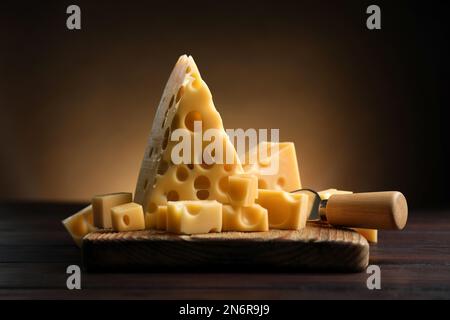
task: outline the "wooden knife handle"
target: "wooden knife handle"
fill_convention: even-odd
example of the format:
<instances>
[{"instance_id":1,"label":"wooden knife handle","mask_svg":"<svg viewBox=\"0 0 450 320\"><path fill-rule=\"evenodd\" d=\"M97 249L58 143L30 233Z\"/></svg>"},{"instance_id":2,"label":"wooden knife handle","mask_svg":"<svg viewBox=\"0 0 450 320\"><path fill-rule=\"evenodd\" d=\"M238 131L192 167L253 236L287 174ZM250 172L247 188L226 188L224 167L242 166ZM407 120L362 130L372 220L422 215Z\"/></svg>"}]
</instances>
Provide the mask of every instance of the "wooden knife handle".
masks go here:
<instances>
[{"instance_id":1,"label":"wooden knife handle","mask_svg":"<svg viewBox=\"0 0 450 320\"><path fill-rule=\"evenodd\" d=\"M352 194L340 194L332 195L328 200L326 207L326 218L329 223L336 226L342 226L375 229L387 229L400 230L405 227L407 220L408 212L407 201L403 194L397 191L389 191L385 192L358 193Z\"/></svg>"}]
</instances>

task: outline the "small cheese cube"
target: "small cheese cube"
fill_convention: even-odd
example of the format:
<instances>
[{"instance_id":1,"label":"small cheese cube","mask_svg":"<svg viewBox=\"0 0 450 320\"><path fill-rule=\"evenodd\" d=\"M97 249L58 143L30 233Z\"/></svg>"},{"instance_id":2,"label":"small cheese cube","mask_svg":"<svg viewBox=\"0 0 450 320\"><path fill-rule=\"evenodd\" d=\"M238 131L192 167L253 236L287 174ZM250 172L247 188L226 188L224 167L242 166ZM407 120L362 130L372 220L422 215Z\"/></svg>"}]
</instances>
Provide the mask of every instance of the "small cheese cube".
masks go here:
<instances>
[{"instance_id":1,"label":"small cheese cube","mask_svg":"<svg viewBox=\"0 0 450 320\"><path fill-rule=\"evenodd\" d=\"M258 194L258 179L256 175L239 174L239 175L228 176L228 197L231 205L236 206L241 206L248 207L254 204Z\"/></svg>"},{"instance_id":2,"label":"small cheese cube","mask_svg":"<svg viewBox=\"0 0 450 320\"><path fill-rule=\"evenodd\" d=\"M377 243L378 241L378 230L376 229L371 229L357 228L353 228L353 229L367 239L367 241L371 242L372 243Z\"/></svg>"},{"instance_id":3,"label":"small cheese cube","mask_svg":"<svg viewBox=\"0 0 450 320\"><path fill-rule=\"evenodd\" d=\"M145 229L155 229L156 227L156 214L146 212L145 215Z\"/></svg>"},{"instance_id":4,"label":"small cheese cube","mask_svg":"<svg viewBox=\"0 0 450 320\"><path fill-rule=\"evenodd\" d=\"M225 231L241 231L245 232L254 231L269 231L268 214L267 209L264 208L257 204L248 207L244 207L227 205L223 205L222 230Z\"/></svg>"},{"instance_id":5,"label":"small cheese cube","mask_svg":"<svg viewBox=\"0 0 450 320\"><path fill-rule=\"evenodd\" d=\"M273 229L284 229L297 230L305 227L307 218L309 216L308 207L309 209L308 202L309 198L306 194L298 193L290 193L279 190L271 190L259 189L257 203L268 210L269 226Z\"/></svg>"},{"instance_id":6,"label":"small cheese cube","mask_svg":"<svg viewBox=\"0 0 450 320\"><path fill-rule=\"evenodd\" d=\"M93 211L94 219L94 225L99 228L112 228L111 217L111 208L123 204L132 202L132 194L123 192L121 193L115 193L95 196L92 200Z\"/></svg>"},{"instance_id":7,"label":"small cheese cube","mask_svg":"<svg viewBox=\"0 0 450 320\"><path fill-rule=\"evenodd\" d=\"M332 189L328 189L321 191L318 192L318 193L322 201L323 200L328 200L332 195L339 194L350 194L354 193L351 191L337 190L339 189L330 188Z\"/></svg>"},{"instance_id":8,"label":"small cheese cube","mask_svg":"<svg viewBox=\"0 0 450 320\"><path fill-rule=\"evenodd\" d=\"M126 204L119 205L111 208L111 214L112 224L113 230L118 231L134 231L141 230L145 229L145 221L142 206L136 203L131 202Z\"/></svg>"},{"instance_id":9,"label":"small cheese cube","mask_svg":"<svg viewBox=\"0 0 450 320\"><path fill-rule=\"evenodd\" d=\"M90 205L71 216L62 221L63 224L77 245L77 246L81 247L82 239L85 235L96 230L96 229L93 225L93 216L92 205Z\"/></svg>"},{"instance_id":10,"label":"small cheese cube","mask_svg":"<svg viewBox=\"0 0 450 320\"><path fill-rule=\"evenodd\" d=\"M167 228L167 206L158 206L158 209L155 215L156 221L156 229L161 230L166 230Z\"/></svg>"},{"instance_id":11,"label":"small cheese cube","mask_svg":"<svg viewBox=\"0 0 450 320\"><path fill-rule=\"evenodd\" d=\"M196 234L214 232L221 232L222 228L222 204L214 200L201 200L199 201L169 201L167 208L167 231L182 234Z\"/></svg>"}]
</instances>

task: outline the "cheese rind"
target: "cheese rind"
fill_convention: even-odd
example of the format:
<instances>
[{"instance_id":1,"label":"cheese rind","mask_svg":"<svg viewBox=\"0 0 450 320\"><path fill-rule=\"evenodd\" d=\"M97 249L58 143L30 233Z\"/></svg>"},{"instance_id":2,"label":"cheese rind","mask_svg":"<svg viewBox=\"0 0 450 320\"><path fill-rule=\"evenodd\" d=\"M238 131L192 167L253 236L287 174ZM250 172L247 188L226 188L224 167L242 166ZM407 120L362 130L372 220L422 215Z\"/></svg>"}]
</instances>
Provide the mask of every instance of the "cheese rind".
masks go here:
<instances>
[{"instance_id":1,"label":"cheese rind","mask_svg":"<svg viewBox=\"0 0 450 320\"><path fill-rule=\"evenodd\" d=\"M213 232L221 232L222 228L222 204L214 200L215 201L175 201L173 202L169 201L167 207L167 231L180 234L197 234Z\"/></svg>"},{"instance_id":2,"label":"cheese rind","mask_svg":"<svg viewBox=\"0 0 450 320\"><path fill-rule=\"evenodd\" d=\"M93 214L94 225L99 228L112 228L111 215L111 208L123 204L132 202L132 193L121 192L119 193L114 193L102 195L95 196L92 200Z\"/></svg>"},{"instance_id":3,"label":"cheese rind","mask_svg":"<svg viewBox=\"0 0 450 320\"><path fill-rule=\"evenodd\" d=\"M228 198L231 205L236 206L240 206L249 207L253 205L258 195L258 179L256 175L241 174L239 175L228 176Z\"/></svg>"},{"instance_id":4,"label":"cheese rind","mask_svg":"<svg viewBox=\"0 0 450 320\"><path fill-rule=\"evenodd\" d=\"M143 210L141 205L132 202L130 203L123 204L111 208L111 212L112 226L113 230L122 232L123 231L136 231L145 229L145 222Z\"/></svg>"},{"instance_id":5,"label":"cheese rind","mask_svg":"<svg viewBox=\"0 0 450 320\"><path fill-rule=\"evenodd\" d=\"M223 205L222 230L225 231L237 231L246 232L267 231L269 230L268 215L267 209L264 208L257 204L247 207L227 205Z\"/></svg>"},{"instance_id":6,"label":"cheese rind","mask_svg":"<svg viewBox=\"0 0 450 320\"><path fill-rule=\"evenodd\" d=\"M78 212L67 218L62 221L63 225L67 230L76 244L77 246L81 247L83 237L88 233L93 232L97 230L93 224L93 214L92 205L89 205Z\"/></svg>"},{"instance_id":7,"label":"cheese rind","mask_svg":"<svg viewBox=\"0 0 450 320\"><path fill-rule=\"evenodd\" d=\"M301 183L295 147L294 143L290 142L284 142L280 143L272 142L262 142L245 154L245 159L242 159L244 171L249 174L254 174L258 176L258 189L267 189L282 190L290 192L301 189Z\"/></svg>"},{"instance_id":8,"label":"cheese rind","mask_svg":"<svg viewBox=\"0 0 450 320\"><path fill-rule=\"evenodd\" d=\"M258 194L257 203L268 210L269 225L271 229L283 229L296 230L304 228L306 225L306 221L309 215L308 208L309 208L308 203L309 198L306 194L298 193L290 193L279 190L271 190L259 189Z\"/></svg>"}]
</instances>

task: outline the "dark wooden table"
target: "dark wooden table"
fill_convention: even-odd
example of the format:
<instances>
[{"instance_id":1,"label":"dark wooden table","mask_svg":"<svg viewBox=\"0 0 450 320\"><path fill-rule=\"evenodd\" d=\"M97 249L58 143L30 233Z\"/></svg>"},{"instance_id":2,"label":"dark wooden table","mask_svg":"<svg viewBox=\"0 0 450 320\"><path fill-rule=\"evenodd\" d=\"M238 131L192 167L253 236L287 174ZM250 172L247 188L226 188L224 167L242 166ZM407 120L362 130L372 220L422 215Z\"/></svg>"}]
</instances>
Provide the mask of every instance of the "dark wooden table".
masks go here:
<instances>
[{"instance_id":1,"label":"dark wooden table","mask_svg":"<svg viewBox=\"0 0 450 320\"><path fill-rule=\"evenodd\" d=\"M82 290L70 290L66 289L66 267L73 264L81 265L80 252L59 221L81 208L82 204L12 203L0 205L0 299L78 299L264 299L395 299L418 298L450 298L450 211L411 212L406 230L402 232L380 232L378 245L371 246L370 263L381 267L381 290L368 290L366 284L368 273L349 274L329 273L261 273L214 273L187 273L95 274L82 273Z\"/></svg>"}]
</instances>

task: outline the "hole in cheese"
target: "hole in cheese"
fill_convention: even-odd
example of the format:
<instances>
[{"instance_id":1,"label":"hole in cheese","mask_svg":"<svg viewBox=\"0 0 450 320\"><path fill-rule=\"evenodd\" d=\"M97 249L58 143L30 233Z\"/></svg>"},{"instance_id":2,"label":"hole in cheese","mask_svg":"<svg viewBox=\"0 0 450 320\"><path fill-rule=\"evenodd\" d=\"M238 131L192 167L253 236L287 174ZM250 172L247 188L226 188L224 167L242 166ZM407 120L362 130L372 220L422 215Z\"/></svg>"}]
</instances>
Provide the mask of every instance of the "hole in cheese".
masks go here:
<instances>
[{"instance_id":1,"label":"hole in cheese","mask_svg":"<svg viewBox=\"0 0 450 320\"><path fill-rule=\"evenodd\" d=\"M200 212L202 207L200 206L202 205L193 204L189 204L191 205L186 206L186 209L188 213L192 215L196 215Z\"/></svg>"},{"instance_id":2,"label":"hole in cheese","mask_svg":"<svg viewBox=\"0 0 450 320\"><path fill-rule=\"evenodd\" d=\"M177 104L179 102L184 93L184 86L181 86L178 91L177 93L176 100Z\"/></svg>"},{"instance_id":3,"label":"hole in cheese","mask_svg":"<svg viewBox=\"0 0 450 320\"><path fill-rule=\"evenodd\" d=\"M194 182L194 187L197 189L209 189L210 187L210 181L208 177L202 175L197 177Z\"/></svg>"},{"instance_id":4,"label":"hole in cheese","mask_svg":"<svg viewBox=\"0 0 450 320\"><path fill-rule=\"evenodd\" d=\"M187 74L191 72L191 68L189 65L186 70L186 74Z\"/></svg>"},{"instance_id":5,"label":"hole in cheese","mask_svg":"<svg viewBox=\"0 0 450 320\"><path fill-rule=\"evenodd\" d=\"M224 193L227 193L228 189L228 176L224 176L226 177L222 177L219 181L219 186L220 190Z\"/></svg>"},{"instance_id":6,"label":"hole in cheese","mask_svg":"<svg viewBox=\"0 0 450 320\"><path fill-rule=\"evenodd\" d=\"M189 172L188 171L184 166L181 166L177 168L176 175L177 179L182 182L183 181L187 180L188 176L189 176Z\"/></svg>"},{"instance_id":7,"label":"hole in cheese","mask_svg":"<svg viewBox=\"0 0 450 320\"><path fill-rule=\"evenodd\" d=\"M164 151L167 147L169 139L170 133L170 128L167 128L165 132L164 137L162 144L162 148Z\"/></svg>"},{"instance_id":8,"label":"hole in cheese","mask_svg":"<svg viewBox=\"0 0 450 320\"><path fill-rule=\"evenodd\" d=\"M188 166L187 167L191 170L195 169L194 168L194 164L190 163L186 165Z\"/></svg>"},{"instance_id":9,"label":"hole in cheese","mask_svg":"<svg viewBox=\"0 0 450 320\"><path fill-rule=\"evenodd\" d=\"M158 167L157 173L161 175L164 175L168 169L169 165L167 161L163 160L161 160Z\"/></svg>"},{"instance_id":10,"label":"hole in cheese","mask_svg":"<svg viewBox=\"0 0 450 320\"><path fill-rule=\"evenodd\" d=\"M127 226L130 224L130 220L129 216L125 214L122 219L124 224Z\"/></svg>"},{"instance_id":11,"label":"hole in cheese","mask_svg":"<svg viewBox=\"0 0 450 320\"><path fill-rule=\"evenodd\" d=\"M209 195L209 191L207 190L198 190L196 194L198 199L200 200L204 200L208 199Z\"/></svg>"},{"instance_id":12,"label":"hole in cheese","mask_svg":"<svg viewBox=\"0 0 450 320\"><path fill-rule=\"evenodd\" d=\"M153 203L150 203L148 207L148 211L149 213L153 213L156 212L156 211L158 208L156 204L152 202Z\"/></svg>"},{"instance_id":13,"label":"hole in cheese","mask_svg":"<svg viewBox=\"0 0 450 320\"><path fill-rule=\"evenodd\" d=\"M285 184L285 179L283 177L279 177L277 181L277 184L281 187L283 187Z\"/></svg>"},{"instance_id":14,"label":"hole in cheese","mask_svg":"<svg viewBox=\"0 0 450 320\"><path fill-rule=\"evenodd\" d=\"M234 165L232 164L224 164L223 167L225 171L229 172L233 170L234 169Z\"/></svg>"},{"instance_id":15,"label":"hole in cheese","mask_svg":"<svg viewBox=\"0 0 450 320\"><path fill-rule=\"evenodd\" d=\"M190 130L190 131L194 131L194 122L197 121L202 121L202 117L199 111L192 111L188 113L185 118L185 124L186 128Z\"/></svg>"},{"instance_id":16,"label":"hole in cheese","mask_svg":"<svg viewBox=\"0 0 450 320\"><path fill-rule=\"evenodd\" d=\"M176 191L172 190L173 191L169 191L167 195L167 201L178 201L179 199L179 195Z\"/></svg>"},{"instance_id":17,"label":"hole in cheese","mask_svg":"<svg viewBox=\"0 0 450 320\"><path fill-rule=\"evenodd\" d=\"M258 182L258 188L261 189L267 189L268 187L268 185L266 181L262 179L259 179Z\"/></svg>"}]
</instances>

